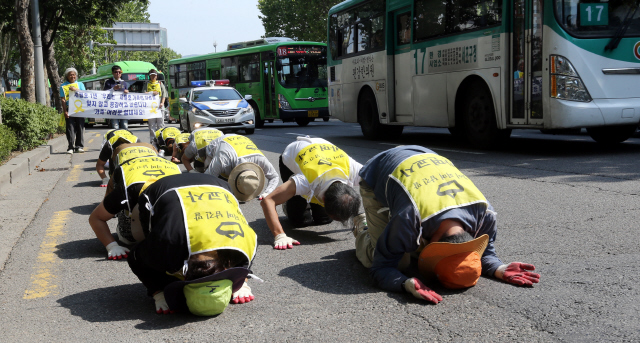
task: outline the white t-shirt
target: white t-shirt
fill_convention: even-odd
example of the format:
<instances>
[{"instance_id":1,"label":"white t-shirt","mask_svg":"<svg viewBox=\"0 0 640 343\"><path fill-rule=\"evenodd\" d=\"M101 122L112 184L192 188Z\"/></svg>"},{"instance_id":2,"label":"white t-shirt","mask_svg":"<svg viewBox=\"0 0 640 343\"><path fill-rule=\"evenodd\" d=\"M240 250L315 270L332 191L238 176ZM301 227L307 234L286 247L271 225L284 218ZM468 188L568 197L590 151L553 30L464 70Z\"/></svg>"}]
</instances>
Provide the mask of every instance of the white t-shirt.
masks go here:
<instances>
[{"instance_id":1,"label":"white t-shirt","mask_svg":"<svg viewBox=\"0 0 640 343\"><path fill-rule=\"evenodd\" d=\"M307 180L295 160L300 151L309 145L318 143L327 144L333 144L321 138L314 138L298 136L296 141L288 145L285 149L282 155L282 161L294 174L291 178L296 185L296 195L304 196L309 202L314 195L319 200L323 201L325 192L333 182L339 181L344 183L351 187L355 187L360 182L359 172L362 167L361 164L349 157L349 165L350 167L348 179L341 179L335 178L325 179L320 177L312 183Z\"/></svg>"}]
</instances>

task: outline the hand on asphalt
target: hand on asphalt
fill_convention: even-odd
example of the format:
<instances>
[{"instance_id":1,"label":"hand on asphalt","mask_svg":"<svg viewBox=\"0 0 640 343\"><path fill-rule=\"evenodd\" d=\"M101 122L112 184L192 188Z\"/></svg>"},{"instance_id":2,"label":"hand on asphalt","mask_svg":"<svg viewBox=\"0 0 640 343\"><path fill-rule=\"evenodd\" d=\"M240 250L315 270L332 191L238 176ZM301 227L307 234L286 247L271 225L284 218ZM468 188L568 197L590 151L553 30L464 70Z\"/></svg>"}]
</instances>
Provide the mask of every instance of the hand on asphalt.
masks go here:
<instances>
[{"instance_id":1,"label":"hand on asphalt","mask_svg":"<svg viewBox=\"0 0 640 343\"><path fill-rule=\"evenodd\" d=\"M501 279L509 283L521 286L531 286L535 283L539 283L540 275L531 271L535 270L535 266L531 264L522 263L518 262L512 262L504 268L504 273Z\"/></svg>"},{"instance_id":2,"label":"hand on asphalt","mask_svg":"<svg viewBox=\"0 0 640 343\"><path fill-rule=\"evenodd\" d=\"M296 240L289 237L284 233L281 233L275 237L274 248L274 249L281 250L292 249L294 244L295 245L300 245L300 243Z\"/></svg>"},{"instance_id":3,"label":"hand on asphalt","mask_svg":"<svg viewBox=\"0 0 640 343\"><path fill-rule=\"evenodd\" d=\"M110 179L109 176L106 176L106 177L102 179L102 185L101 183L100 187L107 187L108 183Z\"/></svg>"},{"instance_id":4,"label":"hand on asphalt","mask_svg":"<svg viewBox=\"0 0 640 343\"><path fill-rule=\"evenodd\" d=\"M241 288L240 288L237 292L233 293L231 302L235 304L243 304L251 301L255 299L255 298L252 293L251 289L245 281Z\"/></svg>"},{"instance_id":5,"label":"hand on asphalt","mask_svg":"<svg viewBox=\"0 0 640 343\"><path fill-rule=\"evenodd\" d=\"M426 300L435 304L437 304L443 300L441 296L426 286L419 280L415 278L410 278L404 282L404 288L415 297L419 299Z\"/></svg>"},{"instance_id":6,"label":"hand on asphalt","mask_svg":"<svg viewBox=\"0 0 640 343\"><path fill-rule=\"evenodd\" d=\"M129 252L129 248L119 246L117 242L113 241L115 242L113 242L106 246L106 248L108 252L108 259L111 260L119 260L123 258L127 258L128 257L127 253Z\"/></svg>"},{"instance_id":7,"label":"hand on asphalt","mask_svg":"<svg viewBox=\"0 0 640 343\"><path fill-rule=\"evenodd\" d=\"M170 310L164 296L164 292L160 292L156 294L153 297L155 301L156 311L157 314L172 314L175 312L171 310Z\"/></svg>"}]
</instances>

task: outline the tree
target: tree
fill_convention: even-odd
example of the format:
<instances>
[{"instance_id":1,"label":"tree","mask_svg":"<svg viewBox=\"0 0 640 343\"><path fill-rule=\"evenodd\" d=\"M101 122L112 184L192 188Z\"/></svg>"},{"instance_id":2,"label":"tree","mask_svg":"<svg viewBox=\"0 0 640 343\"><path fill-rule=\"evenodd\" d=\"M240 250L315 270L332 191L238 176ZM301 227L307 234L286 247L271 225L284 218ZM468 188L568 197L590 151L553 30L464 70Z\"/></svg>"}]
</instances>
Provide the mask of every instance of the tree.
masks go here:
<instances>
[{"instance_id":1,"label":"tree","mask_svg":"<svg viewBox=\"0 0 640 343\"><path fill-rule=\"evenodd\" d=\"M30 0L15 0L15 23L20 50L21 60L20 64L22 80L26 81L21 83L21 98L27 101L35 103L34 60L34 46L31 34L29 28L28 16Z\"/></svg>"},{"instance_id":2,"label":"tree","mask_svg":"<svg viewBox=\"0 0 640 343\"><path fill-rule=\"evenodd\" d=\"M342 0L258 0L258 8L263 15L258 17L262 20L266 37L288 37L295 40L325 42L327 41L327 14L330 8Z\"/></svg>"}]
</instances>

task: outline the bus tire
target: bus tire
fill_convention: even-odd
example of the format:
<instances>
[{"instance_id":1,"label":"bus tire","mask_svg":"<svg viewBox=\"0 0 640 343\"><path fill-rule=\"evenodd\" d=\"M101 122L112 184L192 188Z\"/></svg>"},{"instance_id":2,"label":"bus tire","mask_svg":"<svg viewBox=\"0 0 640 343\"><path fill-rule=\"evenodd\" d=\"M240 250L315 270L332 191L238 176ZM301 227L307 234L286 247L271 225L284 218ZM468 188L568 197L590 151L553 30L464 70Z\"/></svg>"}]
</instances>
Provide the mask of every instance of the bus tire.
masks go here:
<instances>
[{"instance_id":1,"label":"bus tire","mask_svg":"<svg viewBox=\"0 0 640 343\"><path fill-rule=\"evenodd\" d=\"M255 122L255 128L263 128L265 123L265 120L261 118L258 106L253 102L248 103L251 105L254 110Z\"/></svg>"},{"instance_id":2,"label":"bus tire","mask_svg":"<svg viewBox=\"0 0 640 343\"><path fill-rule=\"evenodd\" d=\"M85 126L87 128L91 128L95 125L93 124L91 124L85 123L84 127Z\"/></svg>"},{"instance_id":3,"label":"bus tire","mask_svg":"<svg viewBox=\"0 0 640 343\"><path fill-rule=\"evenodd\" d=\"M508 139L511 133L511 129L506 129L502 130L498 129L495 115L495 111L491 94L484 83L476 82L466 89L469 91L466 93L461 115L456 117L461 119L462 129L469 142L474 146L482 149L493 148Z\"/></svg>"},{"instance_id":4,"label":"bus tire","mask_svg":"<svg viewBox=\"0 0 640 343\"><path fill-rule=\"evenodd\" d=\"M311 120L308 118L296 118L295 121L296 122L298 126L302 127L307 126L310 122Z\"/></svg>"},{"instance_id":5,"label":"bus tire","mask_svg":"<svg viewBox=\"0 0 640 343\"><path fill-rule=\"evenodd\" d=\"M273 123L275 121L273 119L269 119L268 121L269 123Z\"/></svg>"},{"instance_id":6,"label":"bus tire","mask_svg":"<svg viewBox=\"0 0 640 343\"><path fill-rule=\"evenodd\" d=\"M358 102L358 121L361 127L362 132L365 138L371 140L396 139L402 134L403 126L398 126L384 125L380 123L377 105L375 98L371 90L365 90Z\"/></svg>"},{"instance_id":7,"label":"bus tire","mask_svg":"<svg viewBox=\"0 0 640 343\"><path fill-rule=\"evenodd\" d=\"M331 119L328 117L324 117L323 120L325 122L327 122Z\"/></svg>"},{"instance_id":8,"label":"bus tire","mask_svg":"<svg viewBox=\"0 0 640 343\"><path fill-rule=\"evenodd\" d=\"M605 145L613 145L618 144L625 141L632 136L635 132L637 128L636 123L631 125L619 125L613 126L597 127L587 128L587 131L593 140L600 144Z\"/></svg>"}]
</instances>

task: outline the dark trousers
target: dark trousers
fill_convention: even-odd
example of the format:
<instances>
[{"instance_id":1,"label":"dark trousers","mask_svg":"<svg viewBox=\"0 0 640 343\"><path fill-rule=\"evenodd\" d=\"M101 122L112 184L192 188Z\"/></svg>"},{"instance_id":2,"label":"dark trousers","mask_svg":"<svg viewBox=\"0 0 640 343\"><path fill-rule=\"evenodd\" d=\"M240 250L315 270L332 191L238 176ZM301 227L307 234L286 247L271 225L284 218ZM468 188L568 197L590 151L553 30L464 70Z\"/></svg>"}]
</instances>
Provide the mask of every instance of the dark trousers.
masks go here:
<instances>
[{"instance_id":1,"label":"dark trousers","mask_svg":"<svg viewBox=\"0 0 640 343\"><path fill-rule=\"evenodd\" d=\"M76 148L84 148L84 124L85 118L74 117L70 117L66 119L66 135L68 142L68 150Z\"/></svg>"},{"instance_id":2,"label":"dark trousers","mask_svg":"<svg viewBox=\"0 0 640 343\"><path fill-rule=\"evenodd\" d=\"M297 195L286 201L287 213L287 217L294 227L300 227L305 225L305 216L308 203L303 197ZM317 205L319 204L310 203L311 211L311 215L314 223L318 225L326 224L332 221L328 216L323 206ZM295 174L282 162L282 156L279 157L279 169L281 178L283 183L289 180L290 177Z\"/></svg>"}]
</instances>

